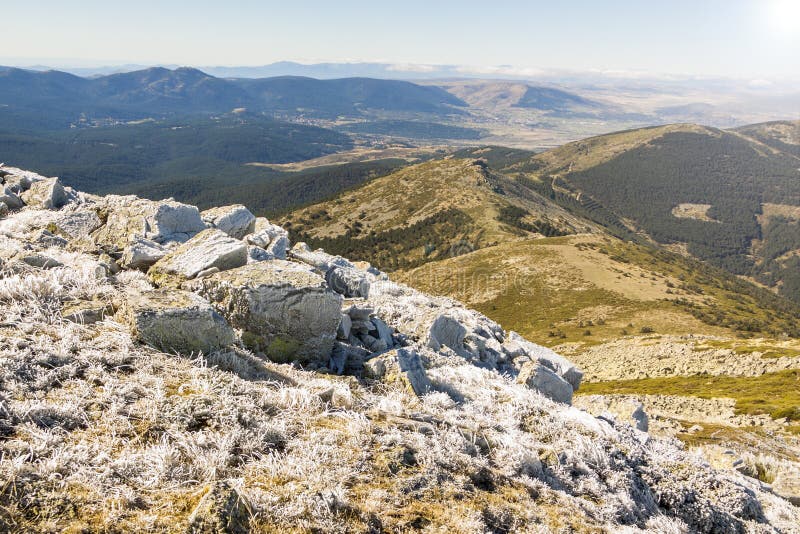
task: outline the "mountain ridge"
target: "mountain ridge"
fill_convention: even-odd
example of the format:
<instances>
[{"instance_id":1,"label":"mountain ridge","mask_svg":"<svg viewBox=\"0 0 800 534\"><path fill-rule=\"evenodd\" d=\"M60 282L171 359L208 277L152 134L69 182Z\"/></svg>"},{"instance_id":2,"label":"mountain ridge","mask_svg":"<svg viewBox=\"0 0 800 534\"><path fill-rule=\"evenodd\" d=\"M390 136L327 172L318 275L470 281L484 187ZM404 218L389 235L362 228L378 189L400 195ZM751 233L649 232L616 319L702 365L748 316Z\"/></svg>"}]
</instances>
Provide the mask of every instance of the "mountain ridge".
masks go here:
<instances>
[{"instance_id":1,"label":"mountain ridge","mask_svg":"<svg viewBox=\"0 0 800 534\"><path fill-rule=\"evenodd\" d=\"M144 115L148 113L227 112L240 107L248 107L255 111L297 113L300 107L328 117L342 114L359 115L372 106L387 110L447 113L457 113L465 103L441 89L421 86L402 81L355 78L327 80L299 77L284 77L257 79L224 79L208 75L197 69L184 67L172 70L161 67L90 78L84 78L56 71L41 72L12 69L0 71L0 101L4 104L25 109L35 106L52 106L53 102L62 98L60 115L70 114L74 121L80 113L99 114L112 112ZM284 107L269 98L277 92L284 98L290 98L290 103ZM14 82L22 77L26 78L24 84ZM30 86L38 87L36 92L30 93ZM355 105L359 102L365 106L362 110ZM54 82L68 82L68 87Z\"/></svg>"}]
</instances>

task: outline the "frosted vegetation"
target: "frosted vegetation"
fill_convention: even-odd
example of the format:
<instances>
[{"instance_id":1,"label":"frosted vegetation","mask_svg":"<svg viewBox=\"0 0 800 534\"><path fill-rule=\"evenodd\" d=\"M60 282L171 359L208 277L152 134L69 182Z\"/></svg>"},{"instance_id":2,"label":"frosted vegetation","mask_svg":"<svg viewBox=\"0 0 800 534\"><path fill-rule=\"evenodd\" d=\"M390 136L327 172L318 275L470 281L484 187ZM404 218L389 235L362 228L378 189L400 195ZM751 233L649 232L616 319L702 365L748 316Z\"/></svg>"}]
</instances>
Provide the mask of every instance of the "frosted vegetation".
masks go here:
<instances>
[{"instance_id":1,"label":"frosted vegetation","mask_svg":"<svg viewBox=\"0 0 800 534\"><path fill-rule=\"evenodd\" d=\"M152 289L151 278L136 270L106 274L100 257L73 247L41 245L31 237L33 222L45 218L44 211L27 208L0 223L0 248L6 258L33 251L58 262L55 268L24 267L6 260L0 278L0 530L28 532L178 532L197 522L207 496L222 494L226 504L214 510L227 532L369 532L417 530L431 532L791 532L800 522L799 509L771 493L767 485L737 473L713 470L702 456L686 452L677 440L657 440L609 416L597 418L567 404L555 402L515 379L514 373L443 350L422 358L431 387L420 396L405 382L335 374L328 369L274 363L238 344L221 350L189 354L165 353L136 342L129 328L109 316L91 325L64 319L65 305L79 299L117 306L127 295Z\"/></svg>"}]
</instances>

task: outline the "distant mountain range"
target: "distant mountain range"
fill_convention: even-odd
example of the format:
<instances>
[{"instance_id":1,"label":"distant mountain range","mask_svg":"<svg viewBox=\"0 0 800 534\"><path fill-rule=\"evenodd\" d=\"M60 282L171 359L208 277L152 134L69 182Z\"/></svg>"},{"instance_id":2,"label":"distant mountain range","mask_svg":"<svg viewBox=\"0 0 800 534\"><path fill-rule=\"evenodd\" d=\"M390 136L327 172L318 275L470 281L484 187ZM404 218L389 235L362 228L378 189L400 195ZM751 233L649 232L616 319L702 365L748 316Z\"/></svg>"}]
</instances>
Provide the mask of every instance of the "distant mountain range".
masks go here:
<instances>
[{"instance_id":1,"label":"distant mountain range","mask_svg":"<svg viewBox=\"0 0 800 534\"><path fill-rule=\"evenodd\" d=\"M41 72L10 68L0 71L0 104L8 112L28 112L45 113L62 120L76 120L81 114L95 117L110 116L130 118L147 117L157 114L176 114L228 112L236 108L246 108L250 111L295 114L332 118L341 115L357 116L370 109L397 112L432 113L444 115L462 113L467 104L439 87L421 86L404 81L361 78L326 80L297 77L283 77L259 79L220 79L193 68L170 69L155 67L149 69L92 78L84 78L58 71Z\"/></svg>"}]
</instances>

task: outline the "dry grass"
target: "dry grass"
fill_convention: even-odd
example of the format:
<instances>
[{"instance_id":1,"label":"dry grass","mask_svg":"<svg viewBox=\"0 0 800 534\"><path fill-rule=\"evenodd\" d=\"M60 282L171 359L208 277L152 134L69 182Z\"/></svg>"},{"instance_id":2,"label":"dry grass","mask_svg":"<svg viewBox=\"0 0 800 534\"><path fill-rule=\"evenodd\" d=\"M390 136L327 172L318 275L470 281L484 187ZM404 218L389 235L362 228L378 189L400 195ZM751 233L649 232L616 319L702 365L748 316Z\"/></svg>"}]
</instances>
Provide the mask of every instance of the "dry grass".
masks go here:
<instances>
[{"instance_id":1,"label":"dry grass","mask_svg":"<svg viewBox=\"0 0 800 534\"><path fill-rule=\"evenodd\" d=\"M730 330L705 324L668 300L679 297L703 305L704 298L679 289L681 282L677 277L691 275L679 265L667 266L633 245L627 246L616 240L587 235L569 237L521 240L477 251L467 255L430 264L396 275L399 279L424 291L456 298L479 310L506 327L517 331L537 342L551 346L568 342L579 344L584 348L638 333L642 327L648 326L660 334L701 334L731 336ZM628 252L631 259L616 254L617 249Z\"/></svg>"}]
</instances>

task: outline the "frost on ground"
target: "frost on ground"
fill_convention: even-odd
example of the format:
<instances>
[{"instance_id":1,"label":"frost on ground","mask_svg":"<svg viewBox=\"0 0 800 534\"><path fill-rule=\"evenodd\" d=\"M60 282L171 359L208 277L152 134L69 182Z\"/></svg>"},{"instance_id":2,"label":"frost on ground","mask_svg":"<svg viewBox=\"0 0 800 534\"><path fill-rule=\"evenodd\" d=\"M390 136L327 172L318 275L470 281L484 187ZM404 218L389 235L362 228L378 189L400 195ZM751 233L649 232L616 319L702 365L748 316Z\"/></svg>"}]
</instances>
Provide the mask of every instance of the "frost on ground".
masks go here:
<instances>
[{"instance_id":1,"label":"frost on ground","mask_svg":"<svg viewBox=\"0 0 800 534\"><path fill-rule=\"evenodd\" d=\"M214 303L213 288L236 300L236 344L203 352L158 351L137 341L141 333L114 314L130 296L154 289L154 279L137 270L119 271L113 256L123 251L92 245L91 229L81 236L65 236L58 223L71 213L99 209L99 221L111 221L171 250L193 238L164 233L166 225L114 220L114 211L98 199L70 195L70 203L57 212L25 207L0 224L0 530L24 532L407 532L798 532L800 509L771 493L768 486L737 472L714 470L702 456L684 451L677 440L659 440L609 417L598 417L547 397L565 376L579 383L578 371L566 361L505 333L492 322L445 299L434 299L382 280L382 274L321 253L297 247L292 262L268 259L270 278L283 271L296 282L291 292L263 276L258 282L208 273L198 282ZM286 306L286 321L311 312L296 295L315 295L330 290L345 297L338 332L311 330L332 352L320 361L292 361L293 330L274 335L263 321L276 302ZM99 311L91 320L66 320L65 312L76 304ZM517 373L534 365L533 380L518 384ZM295 265L301 262L320 275L318 285ZM166 293L175 281L159 279ZM175 340L161 331L164 343Z\"/></svg>"}]
</instances>

